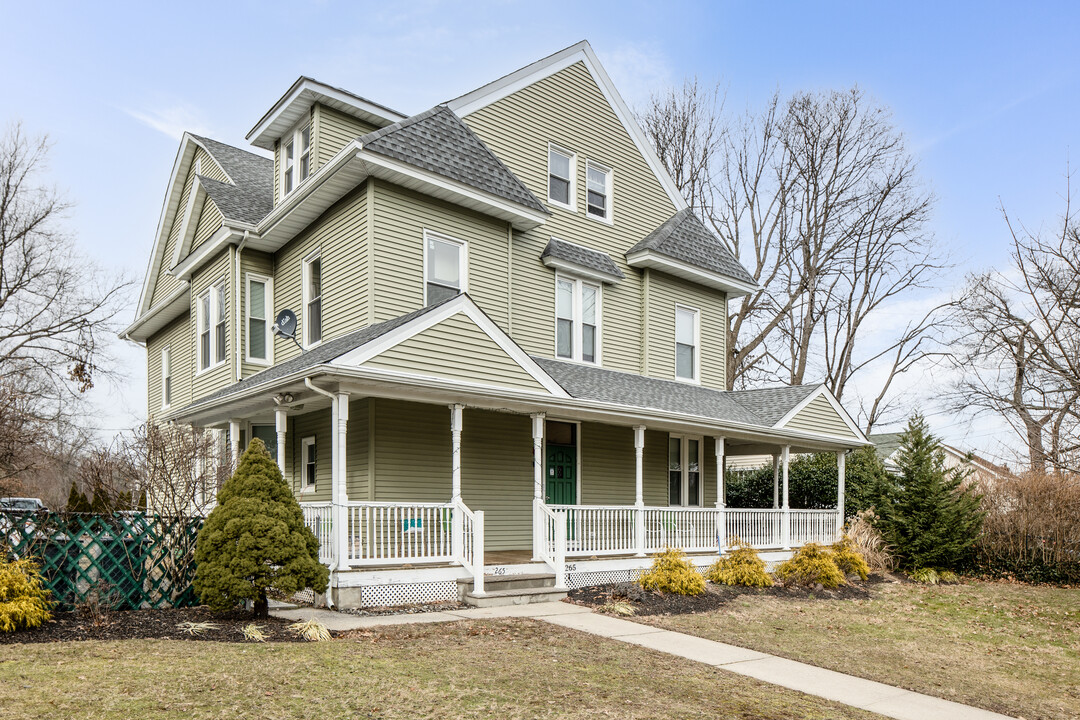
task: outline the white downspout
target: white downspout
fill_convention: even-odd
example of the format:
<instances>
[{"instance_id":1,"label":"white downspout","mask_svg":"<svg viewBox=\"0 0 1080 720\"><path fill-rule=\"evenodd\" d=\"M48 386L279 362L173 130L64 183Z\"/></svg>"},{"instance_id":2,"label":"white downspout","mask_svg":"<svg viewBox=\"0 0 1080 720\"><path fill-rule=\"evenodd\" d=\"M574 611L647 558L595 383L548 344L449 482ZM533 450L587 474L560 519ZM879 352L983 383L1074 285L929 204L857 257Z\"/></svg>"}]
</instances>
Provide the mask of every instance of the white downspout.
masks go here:
<instances>
[{"instance_id":1,"label":"white downspout","mask_svg":"<svg viewBox=\"0 0 1080 720\"><path fill-rule=\"evenodd\" d=\"M243 310L241 301L242 279L241 254L246 245L249 235L249 231L245 230L244 235L235 252L235 262L236 278L234 299L236 321L234 326L236 329L234 334L235 340L235 362L234 381L239 382L242 378L243 344L241 340L243 325Z\"/></svg>"},{"instance_id":2,"label":"white downspout","mask_svg":"<svg viewBox=\"0 0 1080 720\"><path fill-rule=\"evenodd\" d=\"M339 558L337 536L341 529L341 523L342 515L338 498L337 473L336 457L332 462L332 482L331 486L332 494L331 504L332 508L332 543L334 551L331 555L331 562L329 568L331 579L339 566ZM304 377L305 386L314 392L330 399L332 411L332 428L337 426L337 399L336 395L313 384L310 377ZM326 596L327 608L333 608L332 595L328 586ZM336 433L332 433L332 442L336 445Z\"/></svg>"}]
</instances>

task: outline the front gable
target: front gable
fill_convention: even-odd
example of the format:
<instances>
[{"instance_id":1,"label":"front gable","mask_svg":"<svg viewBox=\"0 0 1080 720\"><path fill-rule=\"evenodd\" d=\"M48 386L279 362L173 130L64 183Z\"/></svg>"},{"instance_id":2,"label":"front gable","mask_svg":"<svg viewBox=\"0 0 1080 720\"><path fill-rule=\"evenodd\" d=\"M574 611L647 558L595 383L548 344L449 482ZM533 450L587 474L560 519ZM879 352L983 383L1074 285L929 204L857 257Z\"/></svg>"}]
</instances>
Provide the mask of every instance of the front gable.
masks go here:
<instances>
[{"instance_id":1,"label":"front gable","mask_svg":"<svg viewBox=\"0 0 1080 720\"><path fill-rule=\"evenodd\" d=\"M865 443L869 442L851 417L823 384L818 390L808 396L781 419L774 427L846 439L852 439Z\"/></svg>"}]
</instances>

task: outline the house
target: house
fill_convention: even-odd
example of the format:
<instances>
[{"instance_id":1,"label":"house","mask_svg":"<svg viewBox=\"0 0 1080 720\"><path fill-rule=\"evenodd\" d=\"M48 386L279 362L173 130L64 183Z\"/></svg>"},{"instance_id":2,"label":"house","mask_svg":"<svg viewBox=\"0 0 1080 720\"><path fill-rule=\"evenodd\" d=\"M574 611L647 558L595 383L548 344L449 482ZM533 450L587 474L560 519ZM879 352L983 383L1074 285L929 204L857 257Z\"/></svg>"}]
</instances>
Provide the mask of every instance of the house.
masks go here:
<instances>
[{"instance_id":1,"label":"house","mask_svg":"<svg viewBox=\"0 0 1080 720\"><path fill-rule=\"evenodd\" d=\"M950 445L941 444L945 457L945 469L963 468L970 473L970 477L982 487L1010 476L1012 473L1007 468L988 461L972 452L966 452ZM901 471L895 460L900 449L902 433L876 433L868 436L869 441L875 446L875 451L888 472L897 474Z\"/></svg>"},{"instance_id":2,"label":"house","mask_svg":"<svg viewBox=\"0 0 1080 720\"><path fill-rule=\"evenodd\" d=\"M843 512L842 480L837 511L790 510L787 501L787 458L794 452L833 451L840 457L867 439L823 385L726 391L727 306L756 284L725 245L690 210L585 41L421 113L408 116L360 96L301 76L247 134L257 153L185 134L175 162L135 320L123 335L147 347L149 413L154 420L221 430L236 453L253 436L265 441L291 484L333 572L327 601L345 607L457 598L460 586L473 602L521 602L563 588L631 578L664 546L679 546L705 565L735 535L779 556L804 542L833 540ZM776 511L724 508L723 471L726 457L776 453L783 503ZM275 333L275 318L286 308L296 313L295 339ZM540 588L514 589L513 578Z\"/></svg>"}]
</instances>

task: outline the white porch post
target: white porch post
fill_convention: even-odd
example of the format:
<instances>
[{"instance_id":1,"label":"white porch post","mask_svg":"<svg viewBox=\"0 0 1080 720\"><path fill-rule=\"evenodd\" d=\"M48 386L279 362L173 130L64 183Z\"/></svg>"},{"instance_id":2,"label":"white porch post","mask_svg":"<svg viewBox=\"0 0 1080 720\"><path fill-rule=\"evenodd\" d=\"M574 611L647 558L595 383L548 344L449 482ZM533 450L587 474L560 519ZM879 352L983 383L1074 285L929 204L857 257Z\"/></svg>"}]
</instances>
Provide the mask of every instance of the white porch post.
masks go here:
<instances>
[{"instance_id":1,"label":"white porch post","mask_svg":"<svg viewBox=\"0 0 1080 720\"><path fill-rule=\"evenodd\" d=\"M333 473L338 499L339 529L337 536L339 561L338 567L346 570L349 566L350 547L349 516L347 485L347 432L349 393L338 392L331 403L335 407L334 418L334 435L332 439Z\"/></svg>"},{"instance_id":2,"label":"white porch post","mask_svg":"<svg viewBox=\"0 0 1080 720\"><path fill-rule=\"evenodd\" d=\"M779 481L780 467L780 456L774 453L772 457L773 463L774 486L773 503L773 509L780 509L779 495L780 489Z\"/></svg>"},{"instance_id":3,"label":"white porch post","mask_svg":"<svg viewBox=\"0 0 1080 720\"><path fill-rule=\"evenodd\" d=\"M234 467L238 464L239 458L242 451L240 447L240 420L229 420L229 441L231 457Z\"/></svg>"},{"instance_id":4,"label":"white porch post","mask_svg":"<svg viewBox=\"0 0 1080 720\"><path fill-rule=\"evenodd\" d=\"M726 529L725 496L725 477L724 472L725 450L725 438L718 436L714 438L716 469L716 486L717 530L718 552L722 554L727 544Z\"/></svg>"},{"instance_id":5,"label":"white porch post","mask_svg":"<svg viewBox=\"0 0 1080 720\"><path fill-rule=\"evenodd\" d=\"M452 482L451 502L459 501L461 496L461 440L463 404L454 404L450 406L451 414L452 458L451 478Z\"/></svg>"},{"instance_id":6,"label":"white porch post","mask_svg":"<svg viewBox=\"0 0 1080 720\"><path fill-rule=\"evenodd\" d=\"M635 554L639 557L645 557L645 514L643 498L643 461L645 426L634 426L635 463L635 508L634 512Z\"/></svg>"},{"instance_id":7,"label":"white porch post","mask_svg":"<svg viewBox=\"0 0 1080 720\"><path fill-rule=\"evenodd\" d=\"M542 553L543 537L543 521L539 507L543 500L543 489L544 477L542 443L543 443L545 420L545 413L536 413L531 415L532 427L533 458L534 474L533 519L533 561L539 561Z\"/></svg>"},{"instance_id":8,"label":"white porch post","mask_svg":"<svg viewBox=\"0 0 1080 720\"><path fill-rule=\"evenodd\" d=\"M790 446L784 446L782 450L782 497L783 501L782 532L782 545L785 550L790 549L790 539L791 535L789 497L789 474Z\"/></svg>"},{"instance_id":9,"label":"white porch post","mask_svg":"<svg viewBox=\"0 0 1080 720\"><path fill-rule=\"evenodd\" d=\"M276 446L277 462L282 473L284 476L285 470L285 449L287 426L287 417L285 409L279 407L275 411Z\"/></svg>"},{"instance_id":10,"label":"white porch post","mask_svg":"<svg viewBox=\"0 0 1080 720\"><path fill-rule=\"evenodd\" d=\"M846 466L846 451L837 451L838 481L837 522L837 527L836 534L838 539L843 531L845 519L845 498Z\"/></svg>"}]
</instances>

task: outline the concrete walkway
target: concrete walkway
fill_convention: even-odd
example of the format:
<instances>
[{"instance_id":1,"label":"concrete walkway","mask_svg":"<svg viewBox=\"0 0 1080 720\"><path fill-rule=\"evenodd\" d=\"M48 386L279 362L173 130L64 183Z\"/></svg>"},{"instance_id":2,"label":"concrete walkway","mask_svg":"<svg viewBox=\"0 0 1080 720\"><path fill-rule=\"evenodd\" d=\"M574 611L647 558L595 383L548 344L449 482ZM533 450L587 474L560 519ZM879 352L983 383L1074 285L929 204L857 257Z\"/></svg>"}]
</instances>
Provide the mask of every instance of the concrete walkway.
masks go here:
<instances>
[{"instance_id":1,"label":"concrete walkway","mask_svg":"<svg viewBox=\"0 0 1080 720\"><path fill-rule=\"evenodd\" d=\"M327 610L307 608L270 611L272 616L292 620L304 620L315 617L333 631L363 629L394 625L517 617L537 619L556 625L619 641L637 645L709 665L728 671L900 720L1009 720L1007 716L739 647L592 612L589 608L560 602L385 616L357 616Z\"/></svg>"}]
</instances>

